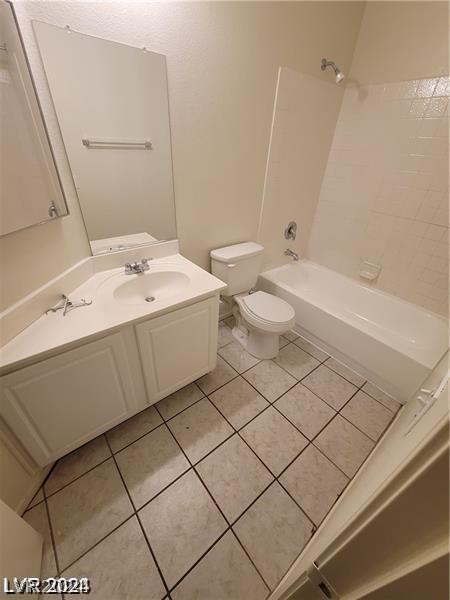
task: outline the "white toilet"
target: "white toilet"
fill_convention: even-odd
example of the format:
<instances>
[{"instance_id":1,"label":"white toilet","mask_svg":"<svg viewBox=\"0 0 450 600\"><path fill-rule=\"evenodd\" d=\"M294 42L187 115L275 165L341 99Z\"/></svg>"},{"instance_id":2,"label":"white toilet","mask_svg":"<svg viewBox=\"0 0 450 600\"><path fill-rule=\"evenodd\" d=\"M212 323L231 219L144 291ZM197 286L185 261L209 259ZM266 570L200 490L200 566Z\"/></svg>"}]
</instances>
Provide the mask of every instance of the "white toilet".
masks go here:
<instances>
[{"instance_id":1,"label":"white toilet","mask_svg":"<svg viewBox=\"0 0 450 600\"><path fill-rule=\"evenodd\" d=\"M237 325L233 330L233 334L249 353L258 358L263 359L274 358L279 352L279 335L285 333L295 325L295 312L290 304L274 295L261 291L251 293L251 289L255 286L262 263L263 246L253 242L246 242L214 250L210 252L212 273L228 285L223 294L229 300L233 299L236 303L233 309Z\"/></svg>"}]
</instances>

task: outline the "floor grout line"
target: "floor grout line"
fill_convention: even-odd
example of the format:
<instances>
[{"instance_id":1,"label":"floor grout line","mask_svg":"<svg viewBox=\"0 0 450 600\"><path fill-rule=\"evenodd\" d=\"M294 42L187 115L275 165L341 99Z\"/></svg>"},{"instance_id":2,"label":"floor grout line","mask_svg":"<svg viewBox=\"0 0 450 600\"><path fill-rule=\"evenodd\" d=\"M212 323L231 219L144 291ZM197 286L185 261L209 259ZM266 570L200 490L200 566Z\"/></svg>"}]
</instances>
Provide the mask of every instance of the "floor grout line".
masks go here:
<instances>
[{"instance_id":1,"label":"floor grout line","mask_svg":"<svg viewBox=\"0 0 450 600\"><path fill-rule=\"evenodd\" d=\"M319 364L303 377L298 379L277 363L276 364L297 381L292 386L272 402L250 382L244 377L244 373L257 366L261 361L241 373L236 370L228 361L219 354L220 358L236 372L236 376L209 393L205 393L197 383L193 382L204 395L188 406L166 420L159 410L156 402L153 406L163 421L119 450L114 453L105 434L103 434L111 455L83 473L79 476L47 496L44 486L54 469L57 461L48 474L41 486L44 495L44 499L26 510L25 512L44 502L51 535L52 544L58 575L60 571L50 514L47 500L111 458L113 459L117 470L124 486L134 512L126 519L64 569L64 572L130 519L136 516L166 591L165 599L170 600L170 593L201 561L227 532L231 531L270 592L271 589L241 542L233 527L270 487L277 482L313 525L312 536L318 527L279 480L284 473L297 459L311 445L324 456L349 479L338 497L340 497L372 453L391 424L398 411L394 412L368 393L367 395L391 413L393 417L386 426L378 439L374 441L341 413L344 408L357 393L362 390L367 381L363 382L342 406L338 411L306 386L305 387L318 398L323 401L335 411L334 415L311 440L287 417L274 404L284 396L330 358L330 355L322 361L311 355L314 359L319 360ZM225 530L177 582L170 589L164 578L140 519L139 512L182 477L192 469L193 470L224 519L228 526ZM221 509L195 467L226 442L230 440L234 435L238 436L246 445L271 475L273 479L257 496L234 521L229 521ZM137 510L116 460L115 455L156 430L164 424L190 465L187 469L156 494ZM271 406L297 430L300 434L304 436L308 443L284 468L277 477L242 436L240 432L250 423L267 410ZM207 399L232 429L233 433L228 436L198 461L194 462L190 460L168 425L170 421L204 399ZM353 476L349 477L327 456L313 442L330 424L338 414L372 442L373 446ZM209 396L238 378L240 377L247 382L268 404L265 408L239 428L235 427L214 403ZM356 385L326 365L333 372L353 385ZM335 503L333 503L323 518L324 519ZM285 347L296 340L289 340ZM307 351L293 344L307 354Z\"/></svg>"}]
</instances>

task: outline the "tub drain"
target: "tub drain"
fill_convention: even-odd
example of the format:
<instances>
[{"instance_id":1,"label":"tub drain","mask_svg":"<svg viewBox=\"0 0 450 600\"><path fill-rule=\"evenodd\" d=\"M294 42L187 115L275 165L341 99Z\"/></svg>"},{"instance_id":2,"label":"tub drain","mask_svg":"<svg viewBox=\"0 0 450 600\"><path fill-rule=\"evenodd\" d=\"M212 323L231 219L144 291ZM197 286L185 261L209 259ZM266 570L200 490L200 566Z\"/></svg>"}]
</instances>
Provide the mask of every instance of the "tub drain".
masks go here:
<instances>
[{"instance_id":1,"label":"tub drain","mask_svg":"<svg viewBox=\"0 0 450 600\"><path fill-rule=\"evenodd\" d=\"M153 302L155 299L155 297L151 296L149 296L145 298L145 301L148 302Z\"/></svg>"}]
</instances>

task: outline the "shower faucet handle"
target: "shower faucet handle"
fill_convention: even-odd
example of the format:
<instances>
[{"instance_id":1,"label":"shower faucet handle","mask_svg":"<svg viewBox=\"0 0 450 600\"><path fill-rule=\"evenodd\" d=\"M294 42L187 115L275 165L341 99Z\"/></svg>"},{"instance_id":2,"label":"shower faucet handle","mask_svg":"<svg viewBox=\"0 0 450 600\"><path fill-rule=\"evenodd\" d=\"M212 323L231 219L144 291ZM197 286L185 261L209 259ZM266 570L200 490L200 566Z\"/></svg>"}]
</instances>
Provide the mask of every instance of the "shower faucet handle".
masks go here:
<instances>
[{"instance_id":1,"label":"shower faucet handle","mask_svg":"<svg viewBox=\"0 0 450 600\"><path fill-rule=\"evenodd\" d=\"M284 231L284 235L285 239L290 240L294 240L296 239L297 231L297 223L294 221L290 221Z\"/></svg>"}]
</instances>

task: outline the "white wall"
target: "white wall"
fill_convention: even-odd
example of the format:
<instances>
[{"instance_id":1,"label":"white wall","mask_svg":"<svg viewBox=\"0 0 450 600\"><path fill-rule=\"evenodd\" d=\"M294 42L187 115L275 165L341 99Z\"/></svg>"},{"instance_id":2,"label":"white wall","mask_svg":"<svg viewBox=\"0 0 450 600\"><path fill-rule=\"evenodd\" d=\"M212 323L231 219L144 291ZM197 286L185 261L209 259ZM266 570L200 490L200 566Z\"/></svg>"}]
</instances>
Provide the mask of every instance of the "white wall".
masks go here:
<instances>
[{"instance_id":1,"label":"white wall","mask_svg":"<svg viewBox=\"0 0 450 600\"><path fill-rule=\"evenodd\" d=\"M283 255L287 247L305 256L318 198L344 90L335 84L333 75L329 72L327 81L283 67L280 71L274 113L258 239L265 248L264 259L266 268L278 266L289 260ZM296 241L287 241L284 236L286 225L294 219L298 226Z\"/></svg>"},{"instance_id":2,"label":"white wall","mask_svg":"<svg viewBox=\"0 0 450 600\"><path fill-rule=\"evenodd\" d=\"M376 263L383 268L374 286L431 310L446 315L448 311L448 99L450 89L448 75L448 4L440 2L374 2L367 5L323 181L308 248L310 259L357 279L364 260Z\"/></svg>"},{"instance_id":3,"label":"white wall","mask_svg":"<svg viewBox=\"0 0 450 600\"><path fill-rule=\"evenodd\" d=\"M281 65L327 80L318 67L322 55L331 55L346 69L350 63L359 26L363 4L359 2L121 2L107 3L66 1L62 2L17 2L18 17L52 137L57 140L57 153L66 186L71 214L64 219L3 238L0 243L3 254L3 307L7 306L88 254L88 244L66 164L46 84L31 27L30 19L38 19L61 26L69 25L80 31L137 46L143 46L167 56L178 234L183 254L204 267L209 267L208 250L222 245L255 238L258 224L278 69Z\"/></svg>"}]
</instances>

